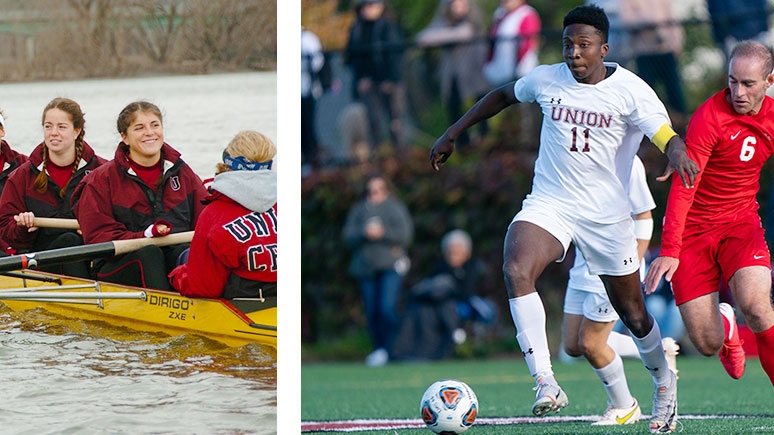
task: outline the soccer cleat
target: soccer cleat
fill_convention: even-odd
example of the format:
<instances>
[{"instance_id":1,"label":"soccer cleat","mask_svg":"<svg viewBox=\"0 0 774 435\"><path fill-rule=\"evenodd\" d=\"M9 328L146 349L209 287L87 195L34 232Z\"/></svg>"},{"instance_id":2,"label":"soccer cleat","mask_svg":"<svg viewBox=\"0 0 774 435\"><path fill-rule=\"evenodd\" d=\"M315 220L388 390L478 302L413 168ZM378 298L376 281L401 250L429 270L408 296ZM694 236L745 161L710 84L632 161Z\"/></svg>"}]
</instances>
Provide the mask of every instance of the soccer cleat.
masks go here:
<instances>
[{"instance_id":1,"label":"soccer cleat","mask_svg":"<svg viewBox=\"0 0 774 435\"><path fill-rule=\"evenodd\" d=\"M670 369L676 376L678 372L676 361L676 357L679 353L680 347L673 338L669 337L663 337L662 340L662 344L664 351L665 357L667 361L669 370ZM679 376L676 377L679 379Z\"/></svg>"},{"instance_id":2,"label":"soccer cleat","mask_svg":"<svg viewBox=\"0 0 774 435\"><path fill-rule=\"evenodd\" d=\"M670 371L671 377L672 378L670 384L658 387L654 393L653 402L649 428L651 433L657 434L664 433L671 433L675 431L677 420L677 379L675 374Z\"/></svg>"},{"instance_id":3,"label":"soccer cleat","mask_svg":"<svg viewBox=\"0 0 774 435\"><path fill-rule=\"evenodd\" d=\"M615 408L610 404L599 420L593 423L592 426L607 426L618 425L633 424L638 422L641 415L641 410L636 399L635 400L632 406L628 408Z\"/></svg>"},{"instance_id":4,"label":"soccer cleat","mask_svg":"<svg viewBox=\"0 0 774 435\"><path fill-rule=\"evenodd\" d=\"M733 379L738 379L742 377L745 371L746 359L744 350L742 346L742 341L739 336L734 310L728 303L719 303L720 312L729 326L728 335L724 337L724 343L718 354L720 360L724 368Z\"/></svg>"},{"instance_id":5,"label":"soccer cleat","mask_svg":"<svg viewBox=\"0 0 774 435\"><path fill-rule=\"evenodd\" d=\"M567 396L559 386L555 384L543 383L539 383L534 389L537 390L536 399L532 407L532 412L535 416L542 417L551 412L559 411L562 408L567 406L569 402Z\"/></svg>"},{"instance_id":6,"label":"soccer cleat","mask_svg":"<svg viewBox=\"0 0 774 435\"><path fill-rule=\"evenodd\" d=\"M380 348L375 350L367 356L365 360L365 364L369 367L381 367L387 364L389 359L388 352L384 348Z\"/></svg>"}]
</instances>

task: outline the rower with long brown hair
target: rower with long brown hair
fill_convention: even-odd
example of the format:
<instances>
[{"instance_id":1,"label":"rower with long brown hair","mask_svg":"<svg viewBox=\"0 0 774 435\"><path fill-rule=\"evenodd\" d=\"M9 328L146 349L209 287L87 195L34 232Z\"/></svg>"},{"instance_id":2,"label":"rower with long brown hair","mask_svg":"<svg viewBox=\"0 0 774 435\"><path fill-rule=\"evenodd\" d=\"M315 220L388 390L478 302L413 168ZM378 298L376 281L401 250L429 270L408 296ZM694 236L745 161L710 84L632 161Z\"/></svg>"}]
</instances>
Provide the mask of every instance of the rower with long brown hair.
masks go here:
<instances>
[{"instance_id":1,"label":"rower with long brown hair","mask_svg":"<svg viewBox=\"0 0 774 435\"><path fill-rule=\"evenodd\" d=\"M206 191L201 180L183 160L180 153L165 142L161 111L156 105L146 101L137 101L127 105L118 116L117 129L122 139L116 150L114 159L95 171L76 188L74 210L80 224L86 244L159 236L193 230L204 206L201 201L206 197ZM96 278L104 281L165 290L170 289L167 275L176 265L178 255L188 247L188 243L164 247L148 246L124 255L95 261Z\"/></svg>"},{"instance_id":2,"label":"rower with long brown hair","mask_svg":"<svg viewBox=\"0 0 774 435\"><path fill-rule=\"evenodd\" d=\"M0 199L0 237L8 242L13 249L19 252L38 251L79 245L83 244L83 238L75 229L39 228L34 225L34 217L62 218L69 219L75 218L70 201L75 186L91 171L105 162L85 141L85 116L79 104L71 99L59 97L52 100L44 109L42 117L44 140L31 153L27 164L22 165L8 177ZM88 261L51 267L49 271L82 277L89 277Z\"/></svg>"}]
</instances>

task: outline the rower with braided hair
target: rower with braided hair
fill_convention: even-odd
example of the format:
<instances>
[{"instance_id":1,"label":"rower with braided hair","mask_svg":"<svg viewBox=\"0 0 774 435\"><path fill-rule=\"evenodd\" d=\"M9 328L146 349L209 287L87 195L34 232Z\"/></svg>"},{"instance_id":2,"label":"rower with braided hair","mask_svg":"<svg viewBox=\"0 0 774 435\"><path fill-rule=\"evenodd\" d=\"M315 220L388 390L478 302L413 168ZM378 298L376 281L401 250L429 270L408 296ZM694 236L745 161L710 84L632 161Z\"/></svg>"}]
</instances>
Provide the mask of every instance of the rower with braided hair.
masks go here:
<instances>
[{"instance_id":1,"label":"rower with braided hair","mask_svg":"<svg viewBox=\"0 0 774 435\"><path fill-rule=\"evenodd\" d=\"M34 225L34 218L38 217L71 219L75 217L70 202L72 192L77 184L91 171L106 161L97 155L84 139L85 133L85 117L80 105L71 99L58 97L54 99L44 108L42 119L44 140L32 152L27 163L22 165L8 177L0 199L0 238L6 240L16 252L34 252L84 244L79 231L55 228L39 228ZM48 271L82 277L90 277L88 261L51 267Z\"/></svg>"}]
</instances>

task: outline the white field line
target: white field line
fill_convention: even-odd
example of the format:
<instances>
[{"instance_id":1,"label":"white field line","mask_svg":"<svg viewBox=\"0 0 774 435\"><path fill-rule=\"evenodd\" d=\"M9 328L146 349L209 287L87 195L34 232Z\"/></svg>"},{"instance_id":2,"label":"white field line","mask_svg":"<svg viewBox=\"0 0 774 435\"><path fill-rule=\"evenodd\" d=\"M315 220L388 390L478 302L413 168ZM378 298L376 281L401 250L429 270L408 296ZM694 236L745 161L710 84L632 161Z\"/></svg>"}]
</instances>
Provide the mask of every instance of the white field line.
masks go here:
<instances>
[{"instance_id":1,"label":"white field line","mask_svg":"<svg viewBox=\"0 0 774 435\"><path fill-rule=\"evenodd\" d=\"M356 419L354 420L326 421L310 421L302 422L302 432L324 432L328 431L345 432L356 432L374 430L386 430L416 428L424 428L426 424L420 419ZM491 426L526 424L549 423L592 422L598 419L598 415L581 416L505 417L476 418L475 426ZM729 419L748 418L774 418L774 415L701 414L693 415L681 415L678 419L687 420ZM650 416L643 413L641 420L647 421Z\"/></svg>"}]
</instances>

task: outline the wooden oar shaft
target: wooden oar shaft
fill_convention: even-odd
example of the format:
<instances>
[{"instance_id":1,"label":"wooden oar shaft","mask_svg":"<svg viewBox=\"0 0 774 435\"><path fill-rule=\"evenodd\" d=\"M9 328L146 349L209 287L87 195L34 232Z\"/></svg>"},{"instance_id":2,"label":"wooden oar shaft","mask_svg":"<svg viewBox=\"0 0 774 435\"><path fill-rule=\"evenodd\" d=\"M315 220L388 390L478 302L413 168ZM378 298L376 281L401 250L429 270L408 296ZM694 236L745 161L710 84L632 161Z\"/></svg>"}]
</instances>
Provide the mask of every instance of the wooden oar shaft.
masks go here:
<instances>
[{"instance_id":1,"label":"wooden oar shaft","mask_svg":"<svg viewBox=\"0 0 774 435\"><path fill-rule=\"evenodd\" d=\"M111 242L114 246L114 255L120 255L137 250L147 245L166 246L191 242L193 237L194 231L187 231L189 232L184 232L172 234L162 237L146 238L119 240Z\"/></svg>"},{"instance_id":2,"label":"wooden oar shaft","mask_svg":"<svg viewBox=\"0 0 774 435\"><path fill-rule=\"evenodd\" d=\"M75 219L55 218L35 217L33 220L33 225L37 227L50 228L73 229L80 229L79 222Z\"/></svg>"},{"instance_id":3,"label":"wooden oar shaft","mask_svg":"<svg viewBox=\"0 0 774 435\"><path fill-rule=\"evenodd\" d=\"M149 245L164 246L190 242L193 236L194 231L189 231L156 238L144 238L123 240L55 249L0 258L0 272L4 272L23 269L38 269L39 267L76 262L96 258L125 254Z\"/></svg>"}]
</instances>

